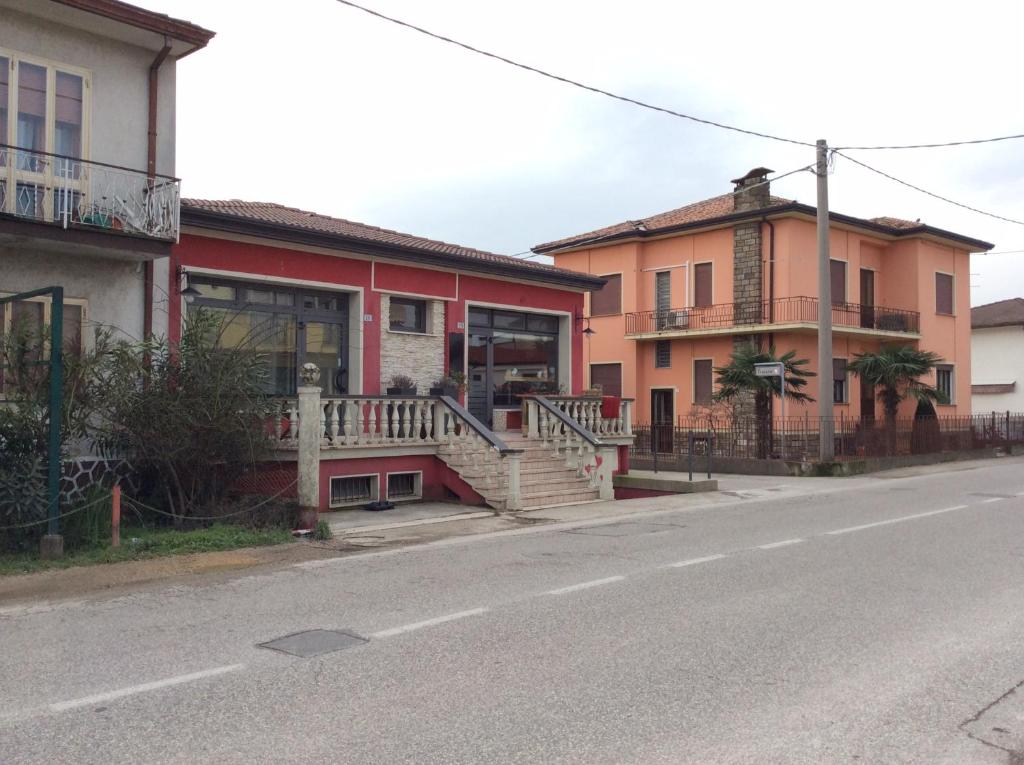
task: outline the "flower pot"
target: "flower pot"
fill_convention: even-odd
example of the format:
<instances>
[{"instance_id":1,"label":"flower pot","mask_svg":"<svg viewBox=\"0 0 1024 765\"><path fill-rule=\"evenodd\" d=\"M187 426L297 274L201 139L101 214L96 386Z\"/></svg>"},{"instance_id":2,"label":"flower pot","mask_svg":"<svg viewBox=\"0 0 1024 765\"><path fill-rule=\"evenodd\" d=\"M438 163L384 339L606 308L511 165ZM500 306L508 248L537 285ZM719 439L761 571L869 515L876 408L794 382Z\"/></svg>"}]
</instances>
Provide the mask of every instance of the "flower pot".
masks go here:
<instances>
[{"instance_id":1,"label":"flower pot","mask_svg":"<svg viewBox=\"0 0 1024 765\"><path fill-rule=\"evenodd\" d=\"M457 386L444 386L440 387L431 387L428 393L432 396L447 396L457 400L459 391Z\"/></svg>"},{"instance_id":2,"label":"flower pot","mask_svg":"<svg viewBox=\"0 0 1024 765\"><path fill-rule=\"evenodd\" d=\"M416 388L386 387L386 394L390 396L412 396L416 395Z\"/></svg>"}]
</instances>

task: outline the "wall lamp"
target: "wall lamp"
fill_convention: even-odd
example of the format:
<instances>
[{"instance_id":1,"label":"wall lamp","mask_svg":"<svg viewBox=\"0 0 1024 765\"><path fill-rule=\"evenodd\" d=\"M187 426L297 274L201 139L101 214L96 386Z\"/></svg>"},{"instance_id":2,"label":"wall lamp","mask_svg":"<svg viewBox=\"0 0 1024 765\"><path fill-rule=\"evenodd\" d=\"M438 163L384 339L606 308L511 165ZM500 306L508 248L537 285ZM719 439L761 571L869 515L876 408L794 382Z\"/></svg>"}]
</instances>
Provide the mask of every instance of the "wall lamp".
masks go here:
<instances>
[{"instance_id":1,"label":"wall lamp","mask_svg":"<svg viewBox=\"0 0 1024 765\"><path fill-rule=\"evenodd\" d=\"M576 315L575 320L577 324L585 324L585 326L582 330L582 335L589 337L597 333L590 327L590 318L580 315Z\"/></svg>"},{"instance_id":2,"label":"wall lamp","mask_svg":"<svg viewBox=\"0 0 1024 765\"><path fill-rule=\"evenodd\" d=\"M180 290L180 295L185 298L186 302L192 303L196 297L201 296L202 293L192 285L187 271L182 266L178 266L177 275L180 284L183 278L185 282L185 288Z\"/></svg>"}]
</instances>

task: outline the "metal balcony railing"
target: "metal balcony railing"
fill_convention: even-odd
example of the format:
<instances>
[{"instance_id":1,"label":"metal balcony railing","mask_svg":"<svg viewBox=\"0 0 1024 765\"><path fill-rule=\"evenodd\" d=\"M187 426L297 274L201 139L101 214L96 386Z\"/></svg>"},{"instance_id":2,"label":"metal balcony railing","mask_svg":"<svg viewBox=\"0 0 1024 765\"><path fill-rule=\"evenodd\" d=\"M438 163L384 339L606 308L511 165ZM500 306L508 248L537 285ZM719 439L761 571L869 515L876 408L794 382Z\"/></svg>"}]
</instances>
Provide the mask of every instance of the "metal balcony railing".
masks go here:
<instances>
[{"instance_id":1,"label":"metal balcony railing","mask_svg":"<svg viewBox=\"0 0 1024 765\"><path fill-rule=\"evenodd\" d=\"M61 225L65 228L79 227L121 232L177 242L180 226L180 180L169 176L150 176L143 172L113 165L0 144L0 212L37 222Z\"/></svg>"},{"instance_id":2,"label":"metal balcony railing","mask_svg":"<svg viewBox=\"0 0 1024 765\"><path fill-rule=\"evenodd\" d=\"M625 317L625 331L627 336L679 332L694 332L742 328L748 325L814 323L818 321L818 299L813 297L799 296L767 300L694 307L644 311L627 313ZM920 333L920 313L913 311L876 306L864 306L852 303L834 303L832 307L832 322L834 327L849 327L873 330L910 333Z\"/></svg>"}]
</instances>

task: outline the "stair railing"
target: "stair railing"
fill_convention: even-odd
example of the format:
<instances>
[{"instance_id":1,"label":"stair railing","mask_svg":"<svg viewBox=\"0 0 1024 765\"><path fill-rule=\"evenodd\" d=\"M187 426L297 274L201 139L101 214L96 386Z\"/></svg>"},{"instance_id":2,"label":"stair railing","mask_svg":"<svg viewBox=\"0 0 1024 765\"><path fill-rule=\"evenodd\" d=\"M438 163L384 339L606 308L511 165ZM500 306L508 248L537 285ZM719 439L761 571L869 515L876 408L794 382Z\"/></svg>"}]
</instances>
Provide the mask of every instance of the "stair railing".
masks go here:
<instances>
[{"instance_id":1,"label":"stair railing","mask_svg":"<svg viewBox=\"0 0 1024 765\"><path fill-rule=\"evenodd\" d=\"M544 396L536 396L527 400L528 438L539 439L543 445L552 447L556 456L564 456L566 467L574 469L578 477L587 478L591 488L598 488L602 499L613 499L612 477L610 453L616 447L604 444L598 436L567 413L562 406L557 405Z\"/></svg>"}]
</instances>

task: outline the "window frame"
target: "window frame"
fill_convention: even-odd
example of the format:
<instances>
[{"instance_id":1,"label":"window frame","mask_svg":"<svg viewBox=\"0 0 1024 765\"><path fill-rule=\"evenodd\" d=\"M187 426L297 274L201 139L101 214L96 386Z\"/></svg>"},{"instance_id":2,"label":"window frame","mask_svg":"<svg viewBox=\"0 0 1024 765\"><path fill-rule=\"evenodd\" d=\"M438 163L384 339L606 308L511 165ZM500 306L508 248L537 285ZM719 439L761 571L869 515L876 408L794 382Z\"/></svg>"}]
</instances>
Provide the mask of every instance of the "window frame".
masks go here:
<instances>
[{"instance_id":1,"label":"window frame","mask_svg":"<svg viewBox=\"0 0 1024 765\"><path fill-rule=\"evenodd\" d=\"M81 355L89 349L88 333L84 330L89 321L89 299L64 297L62 302L66 306L78 306L81 310L81 321L82 329L78 351ZM52 319L52 296L48 295L29 297L22 302L42 303L43 307L42 326L47 327L51 325ZM0 336L8 332L11 325L13 312L13 303L9 302L0 306ZM6 400L6 379L0 369L0 401ZM9 297L18 293L5 291L0 293L0 297ZM50 355L46 354L41 358L48 359Z\"/></svg>"},{"instance_id":2,"label":"window frame","mask_svg":"<svg viewBox=\"0 0 1024 765\"><path fill-rule=\"evenodd\" d=\"M935 402L940 406L956 406L956 376L954 364L941 363L935 365L936 375L936 389L942 390L940 383L940 372L948 373L949 377L949 385L948 400L945 402Z\"/></svg>"},{"instance_id":3,"label":"window frame","mask_svg":"<svg viewBox=\"0 0 1024 765\"><path fill-rule=\"evenodd\" d=\"M590 293L590 316L595 317L614 316L622 314L623 295L622 272L615 272L611 273L597 275L601 278L608 279L617 278L618 283L617 310L613 311L597 313L594 309L594 295L598 292L603 293L613 283L610 281L598 291Z\"/></svg>"},{"instance_id":4,"label":"window frame","mask_svg":"<svg viewBox=\"0 0 1024 765\"><path fill-rule=\"evenodd\" d=\"M833 386L833 404L849 404L850 388L849 383L850 379L849 362L848 358L842 357L833 357L833 370L832 374ZM844 374L842 378L837 378L835 374L835 363L841 360L844 364ZM842 396L837 399L836 395L836 386L839 382L842 386Z\"/></svg>"},{"instance_id":5,"label":"window frame","mask_svg":"<svg viewBox=\"0 0 1024 765\"><path fill-rule=\"evenodd\" d=\"M360 474L355 474L333 475L328 478L328 505L333 508L363 505L373 502L379 501L381 497L380 482L380 477L379 473L364 473ZM367 497L362 497L357 499L334 501L333 484L335 480L355 479L366 478L370 479L370 491Z\"/></svg>"},{"instance_id":6,"label":"window frame","mask_svg":"<svg viewBox=\"0 0 1024 765\"><path fill-rule=\"evenodd\" d=\"M391 295L388 299L389 324L388 331L406 334L428 335L429 315L429 301L425 299ZM400 305L420 306L422 310L416 313L417 320L414 328L393 326L393 318L392 308L396 303Z\"/></svg>"},{"instance_id":7,"label":"window frame","mask_svg":"<svg viewBox=\"0 0 1024 765\"><path fill-rule=\"evenodd\" d=\"M714 305L715 269L713 260L706 260L693 262L692 287L693 293L691 303L691 307L696 308L707 308ZM701 266L709 267L710 276L709 293L709 301L704 305L698 304L698 274L701 270Z\"/></svg>"},{"instance_id":8,"label":"window frame","mask_svg":"<svg viewBox=\"0 0 1024 765\"><path fill-rule=\"evenodd\" d=\"M604 367L618 367L619 390L618 394L608 393L602 386L602 393L605 395L618 395L620 398L622 394L623 370L623 366L622 362L615 361L613 362L592 362L588 364L588 383L590 388L594 388L593 369L595 366Z\"/></svg>"},{"instance_id":9,"label":"window frame","mask_svg":"<svg viewBox=\"0 0 1024 765\"><path fill-rule=\"evenodd\" d=\"M947 316L956 316L956 275L953 273L937 270L936 269L934 283L934 306L936 315ZM949 278L950 288L950 311L946 312L939 309L939 276L944 276Z\"/></svg>"},{"instance_id":10,"label":"window frame","mask_svg":"<svg viewBox=\"0 0 1024 765\"><path fill-rule=\"evenodd\" d=\"M691 404L695 406L706 406L711 404L714 399L714 387L715 383L714 374L714 359L711 357L696 357L692 359L691 368L692 391L691 392ZM705 401L698 400L697 393L697 377L696 370L698 362L709 362L710 381L708 399Z\"/></svg>"},{"instance_id":11,"label":"window frame","mask_svg":"<svg viewBox=\"0 0 1024 765\"><path fill-rule=\"evenodd\" d=\"M840 263L843 267L843 294L839 300L835 294L830 295L832 306L848 304L849 286L849 275L850 265L849 261L843 259L830 257L830 268L829 279L830 289L832 286L832 277L833 273L832 268L832 263Z\"/></svg>"},{"instance_id":12,"label":"window frame","mask_svg":"<svg viewBox=\"0 0 1024 765\"><path fill-rule=\"evenodd\" d=\"M655 340L654 351L654 369L672 369L672 348L670 339L659 339ZM667 363L664 364L660 363L659 352L661 348L667 348Z\"/></svg>"},{"instance_id":13,"label":"window frame","mask_svg":"<svg viewBox=\"0 0 1024 765\"><path fill-rule=\"evenodd\" d=\"M384 482L384 491L385 497L388 501L399 502L423 500L423 470L399 470L386 472ZM413 490L411 494L393 496L391 493L391 480L393 476L413 476Z\"/></svg>"}]
</instances>

